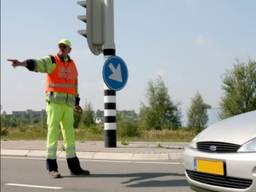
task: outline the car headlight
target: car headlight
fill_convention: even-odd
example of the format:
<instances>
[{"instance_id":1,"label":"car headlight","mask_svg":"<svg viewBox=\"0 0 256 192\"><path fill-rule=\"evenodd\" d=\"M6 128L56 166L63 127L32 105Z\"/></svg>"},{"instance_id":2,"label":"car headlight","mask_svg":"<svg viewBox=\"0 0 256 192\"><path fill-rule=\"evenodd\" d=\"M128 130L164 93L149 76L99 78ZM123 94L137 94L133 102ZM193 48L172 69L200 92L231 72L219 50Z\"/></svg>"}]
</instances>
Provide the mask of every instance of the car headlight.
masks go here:
<instances>
[{"instance_id":1,"label":"car headlight","mask_svg":"<svg viewBox=\"0 0 256 192\"><path fill-rule=\"evenodd\" d=\"M238 151L239 152L256 152L256 138L253 139L242 145Z\"/></svg>"},{"instance_id":2,"label":"car headlight","mask_svg":"<svg viewBox=\"0 0 256 192\"><path fill-rule=\"evenodd\" d=\"M189 148L196 149L197 149L197 144L198 136L194 137L194 138L189 145Z\"/></svg>"}]
</instances>

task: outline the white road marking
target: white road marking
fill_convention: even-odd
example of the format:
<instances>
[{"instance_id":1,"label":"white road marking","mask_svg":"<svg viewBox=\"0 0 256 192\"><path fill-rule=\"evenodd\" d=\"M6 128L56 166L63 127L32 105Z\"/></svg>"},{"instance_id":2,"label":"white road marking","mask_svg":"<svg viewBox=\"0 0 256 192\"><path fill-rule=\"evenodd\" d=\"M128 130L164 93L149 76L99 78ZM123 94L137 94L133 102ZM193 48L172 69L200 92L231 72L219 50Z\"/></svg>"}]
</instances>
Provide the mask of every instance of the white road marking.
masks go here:
<instances>
[{"instance_id":1,"label":"white road marking","mask_svg":"<svg viewBox=\"0 0 256 192\"><path fill-rule=\"evenodd\" d=\"M80 162L90 162L113 163L127 163L144 164L155 164L172 165L182 165L185 163L181 162L163 161L147 161L123 160L117 161L119 160L100 160L84 159L80 159ZM18 157L2 156L1 159L14 159L31 160L45 160L45 158L41 158L23 157ZM66 159L60 158L58 158L58 161L66 161Z\"/></svg>"},{"instance_id":2,"label":"white road marking","mask_svg":"<svg viewBox=\"0 0 256 192\"><path fill-rule=\"evenodd\" d=\"M11 186L22 187L33 188L48 189L53 189L58 190L63 189L63 187L59 187L45 186L33 185L25 184L11 183L7 183L4 185Z\"/></svg>"}]
</instances>

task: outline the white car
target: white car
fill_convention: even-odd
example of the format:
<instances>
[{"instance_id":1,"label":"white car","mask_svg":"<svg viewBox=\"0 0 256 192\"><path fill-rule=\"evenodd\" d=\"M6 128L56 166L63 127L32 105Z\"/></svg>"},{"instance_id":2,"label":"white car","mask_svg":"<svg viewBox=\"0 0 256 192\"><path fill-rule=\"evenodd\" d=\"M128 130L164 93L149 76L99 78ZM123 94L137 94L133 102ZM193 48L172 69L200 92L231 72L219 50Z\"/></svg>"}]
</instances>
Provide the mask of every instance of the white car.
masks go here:
<instances>
[{"instance_id":1,"label":"white car","mask_svg":"<svg viewBox=\"0 0 256 192\"><path fill-rule=\"evenodd\" d=\"M208 127L195 137L190 144L185 150L184 155L184 162L186 179L190 184L192 189L196 191L205 192L256 192L256 111L246 113L232 117L221 121Z\"/></svg>"}]
</instances>

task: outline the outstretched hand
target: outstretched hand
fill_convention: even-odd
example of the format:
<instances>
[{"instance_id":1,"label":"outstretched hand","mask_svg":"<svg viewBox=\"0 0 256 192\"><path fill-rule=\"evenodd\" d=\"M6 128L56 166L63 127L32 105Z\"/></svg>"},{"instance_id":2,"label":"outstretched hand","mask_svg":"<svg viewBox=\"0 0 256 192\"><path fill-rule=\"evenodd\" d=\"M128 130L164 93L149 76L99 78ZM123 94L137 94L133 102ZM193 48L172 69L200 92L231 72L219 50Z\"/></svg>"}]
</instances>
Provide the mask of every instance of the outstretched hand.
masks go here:
<instances>
[{"instance_id":1,"label":"outstretched hand","mask_svg":"<svg viewBox=\"0 0 256 192\"><path fill-rule=\"evenodd\" d=\"M7 59L7 61L12 62L12 65L14 68L18 66L26 66L26 63L24 62L20 62L19 60L15 59Z\"/></svg>"}]
</instances>

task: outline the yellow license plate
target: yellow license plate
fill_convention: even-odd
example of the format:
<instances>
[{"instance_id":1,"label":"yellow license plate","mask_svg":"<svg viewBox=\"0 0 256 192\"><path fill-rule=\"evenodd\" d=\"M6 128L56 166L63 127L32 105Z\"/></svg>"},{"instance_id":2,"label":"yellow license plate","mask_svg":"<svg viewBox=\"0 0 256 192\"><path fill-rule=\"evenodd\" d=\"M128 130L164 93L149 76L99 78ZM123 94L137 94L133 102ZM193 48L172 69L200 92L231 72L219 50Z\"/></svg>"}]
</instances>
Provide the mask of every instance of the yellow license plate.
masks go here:
<instances>
[{"instance_id":1,"label":"yellow license plate","mask_svg":"<svg viewBox=\"0 0 256 192\"><path fill-rule=\"evenodd\" d=\"M196 171L204 173L219 175L223 175L222 176L225 174L224 171L224 163L223 161L215 160L196 159L196 164L195 168L196 166Z\"/></svg>"}]
</instances>

